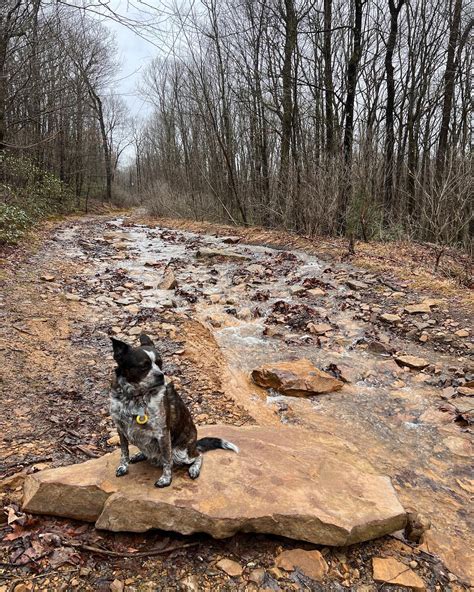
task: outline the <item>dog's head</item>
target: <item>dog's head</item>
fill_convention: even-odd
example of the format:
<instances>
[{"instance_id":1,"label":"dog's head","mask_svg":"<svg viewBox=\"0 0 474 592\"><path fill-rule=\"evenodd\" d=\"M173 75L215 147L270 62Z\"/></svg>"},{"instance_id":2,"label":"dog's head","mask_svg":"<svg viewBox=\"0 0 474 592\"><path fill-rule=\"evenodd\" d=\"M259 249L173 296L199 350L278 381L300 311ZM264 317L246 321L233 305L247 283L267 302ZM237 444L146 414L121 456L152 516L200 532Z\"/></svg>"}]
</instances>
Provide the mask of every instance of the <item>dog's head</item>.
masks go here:
<instances>
[{"instance_id":1,"label":"dog's head","mask_svg":"<svg viewBox=\"0 0 474 592\"><path fill-rule=\"evenodd\" d=\"M116 370L117 378L121 378L132 385L140 387L142 389L149 389L162 386L165 382L162 370L162 362L161 357L152 340L146 334L140 334L140 347L134 347L122 341L112 338L113 352L117 366Z\"/></svg>"}]
</instances>

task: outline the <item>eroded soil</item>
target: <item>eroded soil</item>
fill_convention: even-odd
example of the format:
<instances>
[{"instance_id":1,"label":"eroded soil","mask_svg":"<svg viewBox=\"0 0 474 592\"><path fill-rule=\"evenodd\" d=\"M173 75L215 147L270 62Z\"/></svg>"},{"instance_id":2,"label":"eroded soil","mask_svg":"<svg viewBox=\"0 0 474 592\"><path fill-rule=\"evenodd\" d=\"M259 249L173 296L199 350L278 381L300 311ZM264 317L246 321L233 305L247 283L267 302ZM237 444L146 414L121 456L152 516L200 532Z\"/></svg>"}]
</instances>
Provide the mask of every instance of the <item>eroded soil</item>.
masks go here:
<instances>
[{"instance_id":1,"label":"eroded soil","mask_svg":"<svg viewBox=\"0 0 474 592\"><path fill-rule=\"evenodd\" d=\"M382 588L372 580L371 557L394 556L421 575L428 590L460 590L474 583L470 506L473 492L471 439L473 369L470 301L456 288L431 292L414 290L411 282L379 264L368 270L317 256L317 245L305 250L285 249L277 235L251 236L229 245L225 237L147 224L134 218L94 217L66 221L44 230L34 245L26 245L8 254L4 261L0 338L3 413L0 418L2 471L2 500L5 507L0 584L6 590L122 590L256 590L259 586L248 579L253 569L266 568L262 590L351 590L365 592ZM115 449L116 436L107 411L107 392L112 365L109 335L133 341L143 329L159 342L167 373L173 377L197 424L228 423L235 425L291 423L326 434L329 446L340 440L360 465L390 476L403 504L429 516L433 524L423 547L414 547L395 537L342 549L322 549L331 571L323 584L314 583L299 572L283 572L274 567L274 558L283 549L314 546L268 536L243 535L219 542L204 536L182 537L161 531L144 535L117 535L97 531L90 525L23 515L19 508L23 475L43 468L79 462ZM298 400L260 389L249 380L249 371L262 362L305 357L347 381L341 392ZM215 566L222 557L236 560L245 568L242 577L231 578ZM409 370L394 362L401 353L424 358L428 365L423 371ZM165 270L173 272L179 285L173 290L158 289ZM123 554L154 549L165 551L158 556L126 558ZM206 249L230 251L239 257L209 256ZM426 312L408 313L404 307L423 302ZM87 546L117 553L117 557L92 551ZM398 315L399 320L382 320L386 313Z\"/></svg>"}]
</instances>

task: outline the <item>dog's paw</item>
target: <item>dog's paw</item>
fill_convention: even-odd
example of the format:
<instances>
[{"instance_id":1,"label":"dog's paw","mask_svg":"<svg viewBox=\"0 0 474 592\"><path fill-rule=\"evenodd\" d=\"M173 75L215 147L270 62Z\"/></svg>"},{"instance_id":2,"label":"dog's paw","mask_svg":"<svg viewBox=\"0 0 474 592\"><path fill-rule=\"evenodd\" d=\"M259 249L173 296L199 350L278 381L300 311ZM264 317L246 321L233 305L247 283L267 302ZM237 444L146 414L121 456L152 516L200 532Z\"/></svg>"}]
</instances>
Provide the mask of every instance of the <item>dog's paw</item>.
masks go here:
<instances>
[{"instance_id":1,"label":"dog's paw","mask_svg":"<svg viewBox=\"0 0 474 592\"><path fill-rule=\"evenodd\" d=\"M189 467L188 472L189 475L193 480L198 478L200 474L201 466L196 464L194 464Z\"/></svg>"},{"instance_id":2,"label":"dog's paw","mask_svg":"<svg viewBox=\"0 0 474 592\"><path fill-rule=\"evenodd\" d=\"M128 467L125 465L121 465L117 468L116 472L116 476L119 477L124 475L128 473Z\"/></svg>"},{"instance_id":3,"label":"dog's paw","mask_svg":"<svg viewBox=\"0 0 474 592\"><path fill-rule=\"evenodd\" d=\"M129 462L132 464L138 463L139 462L146 461L147 459L146 455L142 452L138 452L130 458Z\"/></svg>"},{"instance_id":4,"label":"dog's paw","mask_svg":"<svg viewBox=\"0 0 474 592\"><path fill-rule=\"evenodd\" d=\"M163 488L167 487L171 485L171 478L165 477L162 476L161 478L156 481L154 485L159 488Z\"/></svg>"}]
</instances>

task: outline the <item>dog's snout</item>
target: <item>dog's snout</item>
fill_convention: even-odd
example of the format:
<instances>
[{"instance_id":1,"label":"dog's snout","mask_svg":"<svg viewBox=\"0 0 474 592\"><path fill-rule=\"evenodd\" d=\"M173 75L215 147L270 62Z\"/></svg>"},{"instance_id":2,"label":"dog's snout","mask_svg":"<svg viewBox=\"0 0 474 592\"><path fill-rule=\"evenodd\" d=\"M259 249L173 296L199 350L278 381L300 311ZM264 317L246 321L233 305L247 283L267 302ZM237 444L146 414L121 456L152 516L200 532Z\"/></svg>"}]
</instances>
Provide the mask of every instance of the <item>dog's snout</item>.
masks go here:
<instances>
[{"instance_id":1,"label":"dog's snout","mask_svg":"<svg viewBox=\"0 0 474 592\"><path fill-rule=\"evenodd\" d=\"M164 378L164 374L161 372L155 372L154 375L156 383L159 386L163 385L165 381Z\"/></svg>"}]
</instances>

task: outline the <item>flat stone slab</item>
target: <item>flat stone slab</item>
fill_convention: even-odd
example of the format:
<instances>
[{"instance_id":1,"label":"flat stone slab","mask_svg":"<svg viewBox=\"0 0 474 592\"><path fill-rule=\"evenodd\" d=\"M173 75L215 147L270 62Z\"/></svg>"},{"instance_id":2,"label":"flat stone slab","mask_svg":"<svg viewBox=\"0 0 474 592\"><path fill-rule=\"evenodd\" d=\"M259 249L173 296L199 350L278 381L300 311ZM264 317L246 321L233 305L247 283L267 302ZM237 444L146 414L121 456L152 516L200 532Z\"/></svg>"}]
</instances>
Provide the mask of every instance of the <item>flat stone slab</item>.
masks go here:
<instances>
[{"instance_id":1,"label":"flat stone slab","mask_svg":"<svg viewBox=\"0 0 474 592\"><path fill-rule=\"evenodd\" d=\"M199 429L199 436L218 436L230 440L239 446L240 454L219 450L206 453L200 478L192 482L184 469L175 470L172 485L165 489L157 489L153 485L161 471L145 462L130 466L129 474L121 478L114 477L119 458L119 451L80 464L42 471L28 476L25 481L23 509L28 512L54 515L95 522L97 528L115 531L143 532L155 528L187 534L205 532L216 538L229 537L240 531L273 534L324 545L346 545L375 538L405 528L406 516L388 477L363 472L344 462L333 452L323 448L312 433L293 427L258 427L207 426Z\"/></svg>"}]
</instances>

